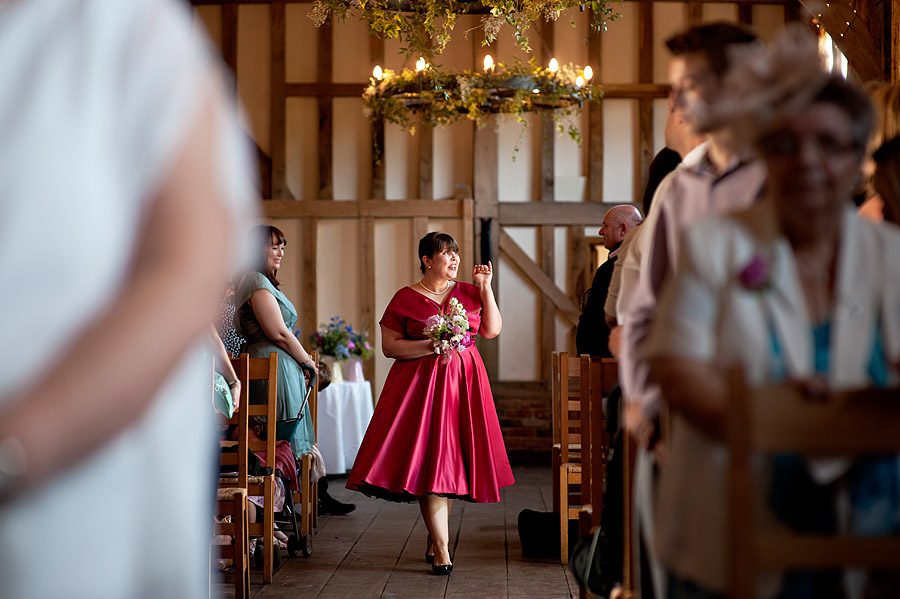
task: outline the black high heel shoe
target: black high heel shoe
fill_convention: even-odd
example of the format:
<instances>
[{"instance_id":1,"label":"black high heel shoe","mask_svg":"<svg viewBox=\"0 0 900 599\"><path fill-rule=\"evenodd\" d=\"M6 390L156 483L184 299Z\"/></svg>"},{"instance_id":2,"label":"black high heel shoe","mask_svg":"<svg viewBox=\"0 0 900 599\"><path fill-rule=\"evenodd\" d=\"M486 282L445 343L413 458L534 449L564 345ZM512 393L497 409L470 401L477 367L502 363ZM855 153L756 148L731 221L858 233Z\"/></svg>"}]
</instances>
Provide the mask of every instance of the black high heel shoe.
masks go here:
<instances>
[{"instance_id":1,"label":"black high heel shoe","mask_svg":"<svg viewBox=\"0 0 900 599\"><path fill-rule=\"evenodd\" d=\"M449 564L447 565L432 565L432 570L434 575L443 576L448 575L452 572L453 568L453 564Z\"/></svg>"},{"instance_id":2,"label":"black high heel shoe","mask_svg":"<svg viewBox=\"0 0 900 599\"><path fill-rule=\"evenodd\" d=\"M429 554L428 552L432 545L431 540L430 534L428 534L426 544L425 561L430 564L433 564L434 560L434 554Z\"/></svg>"}]
</instances>

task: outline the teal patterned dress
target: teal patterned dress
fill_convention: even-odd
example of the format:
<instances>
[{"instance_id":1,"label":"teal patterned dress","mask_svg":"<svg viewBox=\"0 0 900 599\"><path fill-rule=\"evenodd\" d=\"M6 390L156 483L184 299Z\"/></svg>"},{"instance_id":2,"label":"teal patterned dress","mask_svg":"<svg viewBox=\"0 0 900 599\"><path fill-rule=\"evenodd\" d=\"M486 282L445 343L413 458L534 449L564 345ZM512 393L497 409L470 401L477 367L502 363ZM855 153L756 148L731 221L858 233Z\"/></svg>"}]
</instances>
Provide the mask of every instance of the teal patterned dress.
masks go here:
<instances>
[{"instance_id":1,"label":"teal patterned dress","mask_svg":"<svg viewBox=\"0 0 900 599\"><path fill-rule=\"evenodd\" d=\"M250 272L242 280L235 294L235 305L238 306L235 316L235 326L238 333L246 340L241 351L248 353L250 357L268 357L271 352L276 352L278 356L277 403L276 416L279 421L295 418L303 405L303 417L291 442L292 449L296 457L308 454L316 441L308 404L304 405L306 387L304 375L294 358L274 343L266 336L251 307L249 300L253 293L261 289L270 292L277 300L285 325L291 331L297 322L297 313L293 305L282 292L275 288L266 276L258 272ZM257 394L267 392L266 388L250 383L251 404Z\"/></svg>"}]
</instances>

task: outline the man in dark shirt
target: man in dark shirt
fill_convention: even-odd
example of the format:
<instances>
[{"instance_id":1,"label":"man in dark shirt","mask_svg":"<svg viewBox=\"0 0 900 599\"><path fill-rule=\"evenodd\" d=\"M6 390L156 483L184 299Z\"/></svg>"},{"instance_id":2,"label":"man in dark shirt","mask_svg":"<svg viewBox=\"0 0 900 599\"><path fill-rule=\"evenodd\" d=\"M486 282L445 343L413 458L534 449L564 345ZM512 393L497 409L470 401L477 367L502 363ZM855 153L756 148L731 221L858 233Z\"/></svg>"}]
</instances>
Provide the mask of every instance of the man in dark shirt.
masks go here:
<instances>
[{"instance_id":1,"label":"man in dark shirt","mask_svg":"<svg viewBox=\"0 0 900 599\"><path fill-rule=\"evenodd\" d=\"M609 328L605 322L604 309L608 289L618 251L627 231L641 223L642 217L637 208L629 205L614 206L605 214L600 232L604 245L609 251L609 258L596 270L591 287L587 293L587 298L583 303L576 334L576 346L578 354L588 354L592 356L612 357L608 348Z\"/></svg>"}]
</instances>

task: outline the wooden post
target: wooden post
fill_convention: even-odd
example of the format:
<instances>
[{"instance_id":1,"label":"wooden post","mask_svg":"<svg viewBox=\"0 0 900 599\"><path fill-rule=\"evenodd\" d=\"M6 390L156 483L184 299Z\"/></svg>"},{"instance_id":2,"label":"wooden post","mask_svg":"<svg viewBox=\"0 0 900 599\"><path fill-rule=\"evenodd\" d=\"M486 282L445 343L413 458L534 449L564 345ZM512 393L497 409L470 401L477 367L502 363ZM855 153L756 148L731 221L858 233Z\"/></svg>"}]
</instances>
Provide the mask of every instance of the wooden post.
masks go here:
<instances>
[{"instance_id":1,"label":"wooden post","mask_svg":"<svg viewBox=\"0 0 900 599\"><path fill-rule=\"evenodd\" d=\"M498 141L496 116L491 115L486 118L486 127L475 128L473 157L474 199L474 219L491 218L491 258L494 268L492 287L496 298L499 303L499 280L501 273L499 267L500 260L499 243L500 230L499 222L498 187ZM499 360L498 343L496 339L480 341L479 348L489 376L493 381L499 378ZM487 257L481 255L480 250L481 229L474 237L479 264L485 262Z\"/></svg>"},{"instance_id":2,"label":"wooden post","mask_svg":"<svg viewBox=\"0 0 900 599\"><path fill-rule=\"evenodd\" d=\"M319 129L318 145L319 199L333 200L333 98L330 93L318 96ZM333 28L330 22L318 28L318 83L320 87L328 87L332 81L333 45Z\"/></svg>"},{"instance_id":3,"label":"wooden post","mask_svg":"<svg viewBox=\"0 0 900 599\"><path fill-rule=\"evenodd\" d=\"M895 6L890 3L885 3L886 8L891 11L891 33L890 37L891 51L891 83L900 83L900 6Z\"/></svg>"},{"instance_id":4,"label":"wooden post","mask_svg":"<svg viewBox=\"0 0 900 599\"><path fill-rule=\"evenodd\" d=\"M753 5L743 3L738 5L738 20L740 24L750 27L752 27L753 21Z\"/></svg>"},{"instance_id":5,"label":"wooden post","mask_svg":"<svg viewBox=\"0 0 900 599\"><path fill-rule=\"evenodd\" d=\"M653 157L653 98L640 98L638 102L639 125L636 163L639 168L635 171L634 202L639 205L649 177L649 167ZM653 3L644 2L640 4L638 20L639 38L639 83L653 83Z\"/></svg>"},{"instance_id":6,"label":"wooden post","mask_svg":"<svg viewBox=\"0 0 900 599\"><path fill-rule=\"evenodd\" d=\"M318 316L317 292L318 288L317 263L317 241L318 217L313 217L303 218L302 235L302 278L304 289L303 306L299 311L300 315L300 324L303 334L307 336L316 330L318 324L317 320Z\"/></svg>"},{"instance_id":7,"label":"wooden post","mask_svg":"<svg viewBox=\"0 0 900 599\"><path fill-rule=\"evenodd\" d=\"M433 127L424 122L424 119L420 119L420 126L416 137L418 137L418 148L419 160L418 195L420 199L433 199Z\"/></svg>"},{"instance_id":8,"label":"wooden post","mask_svg":"<svg viewBox=\"0 0 900 599\"><path fill-rule=\"evenodd\" d=\"M698 0L691 0L688 4L688 26L690 27L701 24L703 17L703 13L702 2Z\"/></svg>"},{"instance_id":9,"label":"wooden post","mask_svg":"<svg viewBox=\"0 0 900 599\"><path fill-rule=\"evenodd\" d=\"M376 315L375 296L376 292L375 285L376 262L375 243L375 219L371 217L363 217L358 220L359 242L360 306L361 327L369 327L369 340L374 344L377 313ZM363 370L366 380L373 381L375 373L375 359L363 361Z\"/></svg>"},{"instance_id":10,"label":"wooden post","mask_svg":"<svg viewBox=\"0 0 900 599\"><path fill-rule=\"evenodd\" d=\"M285 49L286 29L284 0L276 0L270 6L271 32L271 74L270 79L271 101L270 127L271 149L271 191L273 199L288 199L288 193L286 183L286 103L285 86L286 82Z\"/></svg>"},{"instance_id":11,"label":"wooden post","mask_svg":"<svg viewBox=\"0 0 900 599\"><path fill-rule=\"evenodd\" d=\"M584 136L587 140L589 158L587 188L587 199L592 202L603 202L603 113L602 102L588 102L589 112L589 124L588 134ZM589 61L594 72L594 82L602 82L602 31L590 33L588 51Z\"/></svg>"},{"instance_id":12,"label":"wooden post","mask_svg":"<svg viewBox=\"0 0 900 599\"><path fill-rule=\"evenodd\" d=\"M554 171L555 153L555 127L551 114L544 114L541 119L540 168L540 202L550 203L555 201L555 175ZM556 311L554 305L541 289L540 360L540 380L549 380L551 374L549 366L552 352L554 351L556 342ZM555 227L551 225L542 225L539 230L539 265L552 281L555 276L554 248L555 244ZM547 64L554 54L554 22L543 21L542 26L542 44L543 64Z\"/></svg>"},{"instance_id":13,"label":"wooden post","mask_svg":"<svg viewBox=\"0 0 900 599\"><path fill-rule=\"evenodd\" d=\"M385 128L383 120L372 123L372 147L373 153L371 190L370 195L372 199L385 199ZM384 60L384 41L373 34L370 38L370 57L373 64L382 64Z\"/></svg>"},{"instance_id":14,"label":"wooden post","mask_svg":"<svg viewBox=\"0 0 900 599\"><path fill-rule=\"evenodd\" d=\"M237 40L238 18L238 4L224 4L222 8L221 36L222 44L221 48L223 59L230 69L235 77L235 83L236 85L237 67Z\"/></svg>"}]
</instances>

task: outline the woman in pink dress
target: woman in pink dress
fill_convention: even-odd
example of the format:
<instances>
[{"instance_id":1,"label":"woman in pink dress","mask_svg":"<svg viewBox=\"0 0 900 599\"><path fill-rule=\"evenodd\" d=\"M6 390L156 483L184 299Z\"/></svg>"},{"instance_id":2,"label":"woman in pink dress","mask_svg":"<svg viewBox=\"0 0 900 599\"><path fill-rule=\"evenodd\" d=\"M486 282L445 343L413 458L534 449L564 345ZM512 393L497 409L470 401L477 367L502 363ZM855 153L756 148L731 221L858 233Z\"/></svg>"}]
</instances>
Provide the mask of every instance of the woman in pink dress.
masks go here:
<instances>
[{"instance_id":1,"label":"woman in pink dress","mask_svg":"<svg viewBox=\"0 0 900 599\"><path fill-rule=\"evenodd\" d=\"M434 342L425 336L426 320L437 313L453 297L465 308L471 329L486 339L498 336L503 322L491 288L492 264L474 266L472 284L455 281L459 265L458 243L448 234L431 232L419 242L420 267L424 277L414 285L403 287L395 294L380 321L384 356L395 359L347 482L347 488L392 501L418 501L431 541L425 555L435 574L449 574L452 568L448 545L448 520L452 498L481 503L500 501L500 489L514 483L498 421L486 369L474 343L463 344L446 363L436 352Z\"/></svg>"}]
</instances>

